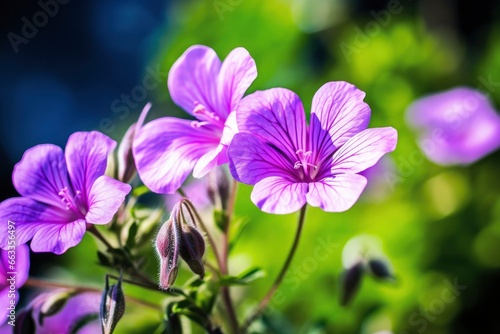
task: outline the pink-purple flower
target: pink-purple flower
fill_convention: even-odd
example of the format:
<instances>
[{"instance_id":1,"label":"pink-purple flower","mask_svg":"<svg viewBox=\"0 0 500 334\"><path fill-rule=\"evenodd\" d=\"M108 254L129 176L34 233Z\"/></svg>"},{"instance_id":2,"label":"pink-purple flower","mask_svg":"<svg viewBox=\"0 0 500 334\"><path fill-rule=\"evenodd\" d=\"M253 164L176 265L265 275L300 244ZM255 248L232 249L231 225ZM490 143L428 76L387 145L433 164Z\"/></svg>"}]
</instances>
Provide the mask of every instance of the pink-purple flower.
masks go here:
<instances>
[{"instance_id":1,"label":"pink-purple flower","mask_svg":"<svg viewBox=\"0 0 500 334\"><path fill-rule=\"evenodd\" d=\"M357 200L365 187L367 180L358 173L372 166L385 154L394 150L397 143L397 131L391 127L367 129L371 112L369 106L362 101L366 94L347 82L329 82L322 86L316 93L313 99L309 126L307 125L302 103L297 95L290 90L279 88L256 92L244 98L241 102L237 112L237 124L240 132L235 135L228 149L231 173L238 181L255 186L251 195L252 201L264 212L282 214L294 212L307 203L331 212L340 212L349 209Z\"/></svg>"},{"instance_id":2,"label":"pink-purple flower","mask_svg":"<svg viewBox=\"0 0 500 334\"><path fill-rule=\"evenodd\" d=\"M26 281L29 275L30 260L29 257L29 248L25 245L21 245L17 247L11 247L7 250L0 250L0 325L7 321L15 321L16 315L15 313L17 301L19 296L18 290Z\"/></svg>"},{"instance_id":3,"label":"pink-purple flower","mask_svg":"<svg viewBox=\"0 0 500 334\"><path fill-rule=\"evenodd\" d=\"M434 94L418 99L408 107L407 114L408 123L419 132L419 145L430 160L441 165L466 165L474 162L494 151L500 147L500 117L493 107L487 96L475 89L464 87L459 87L447 91Z\"/></svg>"},{"instance_id":4,"label":"pink-purple flower","mask_svg":"<svg viewBox=\"0 0 500 334\"><path fill-rule=\"evenodd\" d=\"M15 166L13 174L13 185L22 197L11 198L0 203L0 247L5 249L8 245L8 221L15 222L15 233L17 244L23 244L31 240L31 249L36 252L50 252L61 254L81 241L89 224L108 224L132 188L128 185L104 175L107 163L107 157L116 145L115 141L99 132L91 132L76 132L69 137L65 152L58 146L50 144L38 145L27 150L19 163Z\"/></svg>"},{"instance_id":5,"label":"pink-purple flower","mask_svg":"<svg viewBox=\"0 0 500 334\"><path fill-rule=\"evenodd\" d=\"M168 87L173 101L191 115L195 117L197 121L169 117L165 117L154 120L142 127L135 136L133 147L134 157L140 178L148 188L157 193L173 193L178 190L192 170L194 177L198 178L205 175L216 166L227 163L227 147L237 129L234 112L240 100L257 75L255 62L244 48L234 48L222 63L213 49L198 45L189 48L174 64L169 72Z\"/></svg>"}]
</instances>

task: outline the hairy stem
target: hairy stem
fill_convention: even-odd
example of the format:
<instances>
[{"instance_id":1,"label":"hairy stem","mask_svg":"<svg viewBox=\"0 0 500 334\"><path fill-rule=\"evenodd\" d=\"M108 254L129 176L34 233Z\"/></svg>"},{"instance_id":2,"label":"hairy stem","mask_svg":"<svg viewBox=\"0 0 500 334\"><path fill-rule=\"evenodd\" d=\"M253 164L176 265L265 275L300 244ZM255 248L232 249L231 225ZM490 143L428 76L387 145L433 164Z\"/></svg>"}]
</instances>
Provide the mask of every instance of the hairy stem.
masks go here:
<instances>
[{"instance_id":1,"label":"hairy stem","mask_svg":"<svg viewBox=\"0 0 500 334\"><path fill-rule=\"evenodd\" d=\"M282 282L288 270L298 246L301 234L305 220L305 214L307 205L305 205L301 208L297 228L293 243L285 262L273 284L267 293L258 305L254 312L248 317L244 324L242 328L242 332L245 333L248 328L262 313L269 303Z\"/></svg>"}]
</instances>

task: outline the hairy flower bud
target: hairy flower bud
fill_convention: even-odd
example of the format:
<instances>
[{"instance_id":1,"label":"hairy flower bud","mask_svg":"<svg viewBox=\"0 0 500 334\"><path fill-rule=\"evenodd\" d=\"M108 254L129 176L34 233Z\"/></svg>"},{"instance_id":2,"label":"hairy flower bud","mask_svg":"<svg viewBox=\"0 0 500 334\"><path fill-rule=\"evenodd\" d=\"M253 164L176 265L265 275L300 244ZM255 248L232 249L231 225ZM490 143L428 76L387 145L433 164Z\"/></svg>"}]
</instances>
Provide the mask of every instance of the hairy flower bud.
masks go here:
<instances>
[{"instance_id":1,"label":"hairy flower bud","mask_svg":"<svg viewBox=\"0 0 500 334\"><path fill-rule=\"evenodd\" d=\"M182 258L188 265L191 270L202 278L204 277L205 271L202 259L205 249L205 243L203 237L199 231L195 227L190 225L185 224L182 226L181 239L181 245L180 254Z\"/></svg>"},{"instance_id":2,"label":"hairy flower bud","mask_svg":"<svg viewBox=\"0 0 500 334\"><path fill-rule=\"evenodd\" d=\"M178 270L178 262L180 243L180 231L174 212L178 206L177 204L169 219L161 227L156 238L156 249L159 256L160 262L159 284L162 289L168 289L174 282L176 278Z\"/></svg>"},{"instance_id":3,"label":"hairy flower bud","mask_svg":"<svg viewBox=\"0 0 500 334\"><path fill-rule=\"evenodd\" d=\"M102 330L103 334L112 334L118 322L124 314L125 308L125 297L122 289L121 282L122 278L120 274L120 277L117 283L109 286L109 281L106 275L106 284L101 300L100 311L100 315Z\"/></svg>"},{"instance_id":4,"label":"hairy flower bud","mask_svg":"<svg viewBox=\"0 0 500 334\"><path fill-rule=\"evenodd\" d=\"M179 203L180 207L179 214L179 221L181 224L181 243L180 254L182 258L188 265L191 270L202 278L204 277L205 271L202 259L205 251L205 242L203 237L198 228L199 222L196 222L199 218L194 211L194 206L188 201L190 200L184 198Z\"/></svg>"},{"instance_id":5,"label":"hairy flower bud","mask_svg":"<svg viewBox=\"0 0 500 334\"><path fill-rule=\"evenodd\" d=\"M160 287L167 290L174 282L176 278L178 270L178 262L179 254L193 272L203 278L205 271L202 258L205 251L205 242L203 236L200 232L198 227L199 223L199 218L192 203L186 198L183 198L175 204L169 219L163 225L158 233L156 240L156 249L160 259Z\"/></svg>"}]
</instances>

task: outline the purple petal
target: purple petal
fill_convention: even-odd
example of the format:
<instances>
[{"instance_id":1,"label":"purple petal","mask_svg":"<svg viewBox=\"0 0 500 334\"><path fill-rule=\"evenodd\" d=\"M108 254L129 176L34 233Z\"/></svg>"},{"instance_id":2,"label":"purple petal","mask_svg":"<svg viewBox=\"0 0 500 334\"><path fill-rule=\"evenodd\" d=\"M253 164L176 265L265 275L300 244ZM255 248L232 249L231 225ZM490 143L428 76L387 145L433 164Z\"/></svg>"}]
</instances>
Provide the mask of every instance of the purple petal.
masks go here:
<instances>
[{"instance_id":1,"label":"purple petal","mask_svg":"<svg viewBox=\"0 0 500 334\"><path fill-rule=\"evenodd\" d=\"M9 286L6 286L2 289L0 289L0 325L5 324L0 327L0 334L13 334L13 327L6 322L11 320L8 317L10 311L7 307L10 303L11 299L9 295ZM14 299L17 303L19 296L18 292L16 290Z\"/></svg>"},{"instance_id":2,"label":"purple petal","mask_svg":"<svg viewBox=\"0 0 500 334\"><path fill-rule=\"evenodd\" d=\"M131 191L131 186L107 176L103 175L96 180L91 188L88 200L89 202L89 209L86 215L85 219L88 223L95 224L105 224L109 223L123 202L126 195Z\"/></svg>"},{"instance_id":3,"label":"purple petal","mask_svg":"<svg viewBox=\"0 0 500 334\"><path fill-rule=\"evenodd\" d=\"M42 226L49 225L63 225L69 222L72 217L71 212L24 197L14 197L6 200L0 203L0 221L5 222L11 221L15 222L16 230L16 239L17 245L23 244L29 241ZM8 245L8 223L2 223L0 226L0 247L5 249Z\"/></svg>"},{"instance_id":4,"label":"purple petal","mask_svg":"<svg viewBox=\"0 0 500 334\"><path fill-rule=\"evenodd\" d=\"M221 108L219 113L224 119L228 116L229 112L236 110L236 107L246 91L255 79L257 76L257 69L254 61L246 49L240 47L231 51L222 64L218 78L219 97L221 100ZM225 111L225 115L221 113Z\"/></svg>"},{"instance_id":5,"label":"purple petal","mask_svg":"<svg viewBox=\"0 0 500 334\"><path fill-rule=\"evenodd\" d=\"M57 146L49 144L38 145L27 150L24 154L20 162L16 164L13 174L13 184L17 191L23 196L28 197L41 202L62 208L66 207L61 198L58 194L63 188L69 186L66 164L63 152L61 148Z\"/></svg>"},{"instance_id":6,"label":"purple petal","mask_svg":"<svg viewBox=\"0 0 500 334\"><path fill-rule=\"evenodd\" d=\"M309 204L313 206L319 207L325 211L332 212L342 212L351 208L358 199L365 187L367 182L366 178L358 174L340 174L333 177L326 178L318 182L310 183L309 186L309 191L306 196Z\"/></svg>"},{"instance_id":7,"label":"purple petal","mask_svg":"<svg viewBox=\"0 0 500 334\"><path fill-rule=\"evenodd\" d=\"M208 47L200 45L195 45L186 50L183 54L171 67L168 77L168 88L173 101L187 112L194 116L193 111L196 102L203 105L209 112L219 113L219 109L217 93L217 79L221 66L221 62L214 50ZM222 113L227 114L231 110L227 110Z\"/></svg>"},{"instance_id":8,"label":"purple petal","mask_svg":"<svg viewBox=\"0 0 500 334\"><path fill-rule=\"evenodd\" d=\"M392 151L396 148L397 140L397 131L391 127L373 128L365 130L357 134L346 143L333 155L332 168L331 170L332 174L347 173L358 173L372 166L385 154Z\"/></svg>"},{"instance_id":9,"label":"purple petal","mask_svg":"<svg viewBox=\"0 0 500 334\"><path fill-rule=\"evenodd\" d=\"M214 168L218 165L219 156L224 149L225 151L225 146L220 144L219 144L216 149L209 151L199 158L194 167L193 174L194 178L200 178L204 176Z\"/></svg>"},{"instance_id":10,"label":"purple petal","mask_svg":"<svg viewBox=\"0 0 500 334\"><path fill-rule=\"evenodd\" d=\"M29 253L29 247L23 244L16 247L15 250L15 258L14 269L10 268L11 264L8 262L12 262L9 258L9 251L12 251L14 249L9 247L8 250L0 250L1 259L0 268L0 278L8 272L16 272L16 278L15 285L18 289L23 286L27 279L29 275L30 262ZM1 287L8 283L4 279L0 284L0 288Z\"/></svg>"},{"instance_id":11,"label":"purple petal","mask_svg":"<svg viewBox=\"0 0 500 334\"><path fill-rule=\"evenodd\" d=\"M237 120L239 132L248 132L258 136L263 140L273 145L284 152L288 156L289 160L296 161L297 157L296 152L300 149L306 150L306 136L307 130L304 111L302 103L297 95L292 91L282 88L275 88L263 91L258 91L246 97L240 102L237 112Z\"/></svg>"},{"instance_id":12,"label":"purple petal","mask_svg":"<svg viewBox=\"0 0 500 334\"><path fill-rule=\"evenodd\" d=\"M340 81L326 83L315 93L312 103L310 123L310 141L311 149L315 155L312 160L319 162L332 155L335 150L346 142L356 134L366 129L369 123L371 111L368 105L363 101L365 93L347 82Z\"/></svg>"},{"instance_id":13,"label":"purple petal","mask_svg":"<svg viewBox=\"0 0 500 334\"><path fill-rule=\"evenodd\" d=\"M77 245L82 239L86 230L86 223L84 219L79 219L73 222L61 224L56 223L52 224L42 224L38 226L31 242L31 249L35 252L52 252L59 255L65 252L69 248Z\"/></svg>"},{"instance_id":14,"label":"purple petal","mask_svg":"<svg viewBox=\"0 0 500 334\"><path fill-rule=\"evenodd\" d=\"M289 161L286 156L275 150L271 145L266 143L254 135L249 133L239 133L234 136L228 150L229 162L229 166L231 173L236 180L248 184L254 184L265 178L273 176L282 176L294 180L296 172L293 167L293 162Z\"/></svg>"},{"instance_id":15,"label":"purple petal","mask_svg":"<svg viewBox=\"0 0 500 334\"><path fill-rule=\"evenodd\" d=\"M69 175L75 191L81 191L83 204L88 208L87 198L94 182L100 176L104 174L107 164L107 158L110 153L116 146L116 142L107 136L96 131L90 132L76 132L71 135L68 140L65 152Z\"/></svg>"},{"instance_id":16,"label":"purple petal","mask_svg":"<svg viewBox=\"0 0 500 334\"><path fill-rule=\"evenodd\" d=\"M251 201L255 204L264 212L275 214L286 214L294 212L300 209L306 202L306 195L308 187L308 183L295 183L281 177L274 176L272 177L268 177L256 183L251 195Z\"/></svg>"},{"instance_id":17,"label":"purple petal","mask_svg":"<svg viewBox=\"0 0 500 334\"><path fill-rule=\"evenodd\" d=\"M157 193L173 193L179 188L192 170L198 160L206 153L216 149L219 145L220 135L213 126L193 127L191 121L169 117L165 117L150 122L140 129L135 138L133 146L134 157L140 178L148 188Z\"/></svg>"},{"instance_id":18,"label":"purple petal","mask_svg":"<svg viewBox=\"0 0 500 334\"><path fill-rule=\"evenodd\" d=\"M236 116L236 112L232 111L228 116L225 122L224 127L224 128L220 142L227 147L230 143L235 134L238 133L238 129Z\"/></svg>"}]
</instances>

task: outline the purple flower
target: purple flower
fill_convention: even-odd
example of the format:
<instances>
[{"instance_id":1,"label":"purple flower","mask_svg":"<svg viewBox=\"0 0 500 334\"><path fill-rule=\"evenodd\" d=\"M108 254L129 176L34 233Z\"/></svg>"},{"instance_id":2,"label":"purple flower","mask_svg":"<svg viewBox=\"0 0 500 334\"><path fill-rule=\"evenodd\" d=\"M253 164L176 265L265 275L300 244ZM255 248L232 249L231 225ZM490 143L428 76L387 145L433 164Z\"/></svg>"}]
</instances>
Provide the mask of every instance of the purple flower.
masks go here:
<instances>
[{"instance_id":1,"label":"purple flower","mask_svg":"<svg viewBox=\"0 0 500 334\"><path fill-rule=\"evenodd\" d=\"M407 114L408 123L420 132L419 141L420 147L430 160L441 165L465 165L475 162L500 147L500 118L493 107L487 96L474 89L465 87L461 87L424 97L414 102L408 107Z\"/></svg>"},{"instance_id":2,"label":"purple flower","mask_svg":"<svg viewBox=\"0 0 500 334\"><path fill-rule=\"evenodd\" d=\"M108 155L114 148L116 143L108 137L98 132L91 132L76 132L69 137L65 152L60 147L50 144L42 144L29 149L25 152L20 162L16 164L13 174L13 185L22 197L8 199L0 203L0 247L6 248L8 244L8 220L15 223L15 235L17 244L23 244L31 240L31 249L36 252L50 252L61 254L81 241L88 224L108 224L130 191L130 186L104 175Z\"/></svg>"},{"instance_id":3,"label":"purple flower","mask_svg":"<svg viewBox=\"0 0 500 334\"><path fill-rule=\"evenodd\" d=\"M263 212L282 214L291 213L301 208L306 202L313 206L321 207L324 211L339 212L349 209L358 199L366 184L366 179L358 173L372 166L385 154L394 150L397 142L397 131L391 127L367 129L370 117L370 107L362 101L366 94L347 82L328 82L315 93L312 103L310 126L307 126L303 106L298 96L290 90L279 88L256 92L241 101L237 115L237 121L240 132L234 136L228 151L231 173L238 181L255 186L251 195L252 200Z\"/></svg>"},{"instance_id":4,"label":"purple flower","mask_svg":"<svg viewBox=\"0 0 500 334\"><path fill-rule=\"evenodd\" d=\"M148 123L137 132L133 145L134 157L140 178L148 188L157 193L173 193L178 190L192 170L194 177L199 178L205 175L216 166L227 163L227 147L236 131L236 123L234 111L247 89L256 77L257 73L254 61L244 48L235 48L222 63L212 49L205 46L191 46L175 63L169 73L168 86L173 101L191 115L195 117L197 121L168 117L157 119Z\"/></svg>"},{"instance_id":5,"label":"purple flower","mask_svg":"<svg viewBox=\"0 0 500 334\"><path fill-rule=\"evenodd\" d=\"M15 312L13 318L9 317L10 313L10 308L17 303L18 298L18 294L17 290L25 283L29 275L29 269L30 265L29 256L29 248L25 245L21 245L17 247L9 247L9 250L0 250L0 324L4 323L7 320L15 320Z\"/></svg>"}]
</instances>

